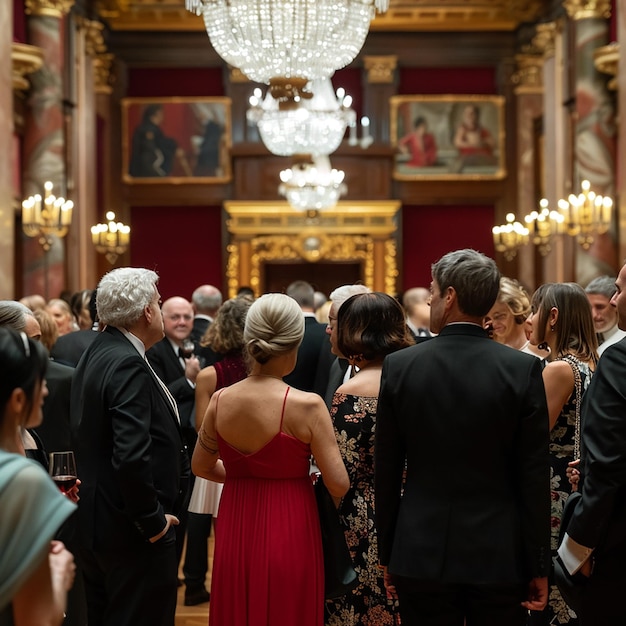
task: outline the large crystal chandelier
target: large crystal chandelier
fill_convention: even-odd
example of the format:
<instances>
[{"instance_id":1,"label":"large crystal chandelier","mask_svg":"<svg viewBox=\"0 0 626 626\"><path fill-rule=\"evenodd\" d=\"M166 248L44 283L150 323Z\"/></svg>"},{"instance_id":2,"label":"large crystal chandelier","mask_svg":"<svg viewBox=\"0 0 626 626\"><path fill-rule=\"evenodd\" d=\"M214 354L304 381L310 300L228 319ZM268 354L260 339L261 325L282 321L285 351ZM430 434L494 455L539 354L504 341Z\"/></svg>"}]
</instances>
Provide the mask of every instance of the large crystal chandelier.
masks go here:
<instances>
[{"instance_id":1,"label":"large crystal chandelier","mask_svg":"<svg viewBox=\"0 0 626 626\"><path fill-rule=\"evenodd\" d=\"M279 193L285 197L292 208L302 211L317 211L332 208L347 189L343 182L344 172L331 168L330 161L327 156L317 156L312 159L296 163L289 169L281 171L280 176L282 182L279 188Z\"/></svg>"},{"instance_id":2,"label":"large crystal chandelier","mask_svg":"<svg viewBox=\"0 0 626 626\"><path fill-rule=\"evenodd\" d=\"M271 153L280 156L290 156L298 154L327 155L333 152L339 147L348 125L356 126L356 113L351 107L352 100L341 87L335 94L330 78L313 81L307 86L306 97L281 98L277 99L271 95L271 90L262 98L261 90L257 88L250 100L251 107L247 113L248 120L257 124L262 141Z\"/></svg>"},{"instance_id":3,"label":"large crystal chandelier","mask_svg":"<svg viewBox=\"0 0 626 626\"><path fill-rule=\"evenodd\" d=\"M187 9L203 17L208 35L215 50L227 63L239 69L252 81L268 84L274 78L301 79L305 81L328 77L335 71L351 63L363 45L376 9L382 12L387 10L389 0L186 0Z\"/></svg>"}]
</instances>

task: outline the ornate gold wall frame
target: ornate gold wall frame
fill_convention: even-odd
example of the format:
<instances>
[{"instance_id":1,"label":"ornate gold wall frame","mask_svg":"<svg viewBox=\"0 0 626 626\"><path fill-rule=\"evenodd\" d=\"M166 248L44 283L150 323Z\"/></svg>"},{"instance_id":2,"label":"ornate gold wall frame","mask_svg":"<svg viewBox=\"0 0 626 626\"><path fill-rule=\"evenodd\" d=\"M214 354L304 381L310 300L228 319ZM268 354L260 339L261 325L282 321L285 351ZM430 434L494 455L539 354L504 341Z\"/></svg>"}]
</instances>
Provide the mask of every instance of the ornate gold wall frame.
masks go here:
<instances>
[{"instance_id":1,"label":"ornate gold wall frame","mask_svg":"<svg viewBox=\"0 0 626 626\"><path fill-rule=\"evenodd\" d=\"M397 274L396 248L397 214L401 204L397 201L383 201L339 202L334 209L315 214L295 212L287 203L231 201L223 204L228 215L227 224L231 242L227 246L228 257L226 271L229 297L233 297L241 285L250 285L258 296L264 291L263 270L266 262L308 263L353 261L361 264L363 282L373 290L395 294Z\"/></svg>"}]
</instances>

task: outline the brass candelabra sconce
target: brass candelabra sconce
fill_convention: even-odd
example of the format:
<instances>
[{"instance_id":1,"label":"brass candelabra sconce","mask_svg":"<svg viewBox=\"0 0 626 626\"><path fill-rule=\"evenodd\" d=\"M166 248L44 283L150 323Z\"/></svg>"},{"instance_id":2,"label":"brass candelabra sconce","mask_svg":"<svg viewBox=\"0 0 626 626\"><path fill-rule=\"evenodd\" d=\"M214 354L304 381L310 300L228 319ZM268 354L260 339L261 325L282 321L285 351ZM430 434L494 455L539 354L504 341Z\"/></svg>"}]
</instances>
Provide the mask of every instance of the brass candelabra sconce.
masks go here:
<instances>
[{"instance_id":1,"label":"brass candelabra sconce","mask_svg":"<svg viewBox=\"0 0 626 626\"><path fill-rule=\"evenodd\" d=\"M105 215L107 223L100 223L91 227L92 240L97 252L104 254L111 265L115 263L119 255L123 254L127 250L130 239L130 226L115 221L115 213L109 210Z\"/></svg>"},{"instance_id":2,"label":"brass candelabra sconce","mask_svg":"<svg viewBox=\"0 0 626 626\"><path fill-rule=\"evenodd\" d=\"M563 215L557 211L549 209L548 199L540 199L540 211L532 211L529 215L525 216L525 221L528 226L529 234L529 241L536 245L541 256L545 256L550 252L553 236L560 234L564 231L564 223L565 219Z\"/></svg>"},{"instance_id":3,"label":"brass candelabra sconce","mask_svg":"<svg viewBox=\"0 0 626 626\"><path fill-rule=\"evenodd\" d=\"M57 197L52 193L53 183L47 180L44 184L44 195L37 194L28 198L22 202L22 230L28 237L38 237L41 245L45 252L49 251L52 245L53 237L63 238L67 235L72 220L73 202L62 197Z\"/></svg>"},{"instance_id":4,"label":"brass candelabra sconce","mask_svg":"<svg viewBox=\"0 0 626 626\"><path fill-rule=\"evenodd\" d=\"M506 214L506 224L494 226L492 230L495 248L497 252L502 252L507 260L511 260L516 256L518 248L528 243L529 237L529 229L518 221L513 213Z\"/></svg>"}]
</instances>

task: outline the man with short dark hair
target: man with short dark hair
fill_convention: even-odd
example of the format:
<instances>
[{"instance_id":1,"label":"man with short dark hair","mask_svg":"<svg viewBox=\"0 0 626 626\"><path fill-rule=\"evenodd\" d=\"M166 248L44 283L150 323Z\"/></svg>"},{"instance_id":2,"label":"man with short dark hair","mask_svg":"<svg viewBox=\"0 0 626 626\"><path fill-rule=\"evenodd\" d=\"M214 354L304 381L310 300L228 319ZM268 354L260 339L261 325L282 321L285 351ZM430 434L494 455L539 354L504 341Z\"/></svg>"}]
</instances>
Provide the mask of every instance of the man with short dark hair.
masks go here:
<instances>
[{"instance_id":1,"label":"man with short dark hair","mask_svg":"<svg viewBox=\"0 0 626 626\"><path fill-rule=\"evenodd\" d=\"M498 296L500 275L494 261L473 250L459 250L443 256L432 268L430 330L438 336L390 355L384 360L378 408L375 453L375 501L379 540L379 557L389 591L397 590L402 622L424 626L488 626L524 626L528 610L543 610L548 596L547 576L550 565L550 509L548 412L539 359L490 340L481 323Z\"/></svg>"}]
</instances>

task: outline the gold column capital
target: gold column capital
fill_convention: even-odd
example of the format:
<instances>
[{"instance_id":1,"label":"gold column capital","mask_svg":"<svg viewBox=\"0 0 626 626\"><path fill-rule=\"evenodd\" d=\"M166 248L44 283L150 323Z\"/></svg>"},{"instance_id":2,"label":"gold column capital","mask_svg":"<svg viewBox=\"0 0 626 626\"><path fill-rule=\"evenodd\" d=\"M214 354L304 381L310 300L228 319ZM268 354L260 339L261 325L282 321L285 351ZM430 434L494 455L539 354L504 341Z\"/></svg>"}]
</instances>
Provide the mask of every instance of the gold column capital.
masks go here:
<instances>
[{"instance_id":1,"label":"gold column capital","mask_svg":"<svg viewBox=\"0 0 626 626\"><path fill-rule=\"evenodd\" d=\"M536 54L519 54L515 56L517 68L512 77L512 81L515 86L514 90L516 94L529 93L534 93L538 94L543 93L543 66L544 60L543 56Z\"/></svg>"},{"instance_id":2,"label":"gold column capital","mask_svg":"<svg viewBox=\"0 0 626 626\"><path fill-rule=\"evenodd\" d=\"M620 43L614 42L596 49L594 52L594 65L599 72L608 74L612 77L609 81L607 87L612 90L617 90L617 78L619 67Z\"/></svg>"},{"instance_id":3,"label":"gold column capital","mask_svg":"<svg viewBox=\"0 0 626 626\"><path fill-rule=\"evenodd\" d=\"M98 54L93 60L93 64L95 83L95 92L98 94L111 94L113 90L112 85L114 81L114 76L112 72L112 67L114 59L114 55L111 53L104 53L102 54Z\"/></svg>"},{"instance_id":4,"label":"gold column capital","mask_svg":"<svg viewBox=\"0 0 626 626\"><path fill-rule=\"evenodd\" d=\"M41 48L31 45L13 42L11 54L12 66L12 82L13 90L17 92L28 90L30 85L26 76L38 70L43 65L43 52Z\"/></svg>"},{"instance_id":5,"label":"gold column capital","mask_svg":"<svg viewBox=\"0 0 626 626\"><path fill-rule=\"evenodd\" d=\"M578 20L594 18L601 18L608 19L611 15L611 0L563 0L563 5L567 12L569 17L574 20Z\"/></svg>"},{"instance_id":6,"label":"gold column capital","mask_svg":"<svg viewBox=\"0 0 626 626\"><path fill-rule=\"evenodd\" d=\"M394 55L378 56L369 56L364 56L364 66L367 72L367 79L368 83L384 83L388 84L393 83L395 70L397 66L398 57Z\"/></svg>"},{"instance_id":7,"label":"gold column capital","mask_svg":"<svg viewBox=\"0 0 626 626\"><path fill-rule=\"evenodd\" d=\"M74 0L25 0L25 11L27 15L45 17L50 17L61 18L67 14L74 4Z\"/></svg>"},{"instance_id":8,"label":"gold column capital","mask_svg":"<svg viewBox=\"0 0 626 626\"><path fill-rule=\"evenodd\" d=\"M103 34L104 28L104 24L100 21L83 18L79 20L80 29L84 31L85 35L85 51L88 56L94 58L101 54L105 53L107 49L105 43Z\"/></svg>"},{"instance_id":9,"label":"gold column capital","mask_svg":"<svg viewBox=\"0 0 626 626\"><path fill-rule=\"evenodd\" d=\"M537 25L535 30L536 34L532 41L533 46L541 52L545 58L553 56L555 51L555 45L557 30L557 26L556 22L550 22L548 23L541 23Z\"/></svg>"}]
</instances>

